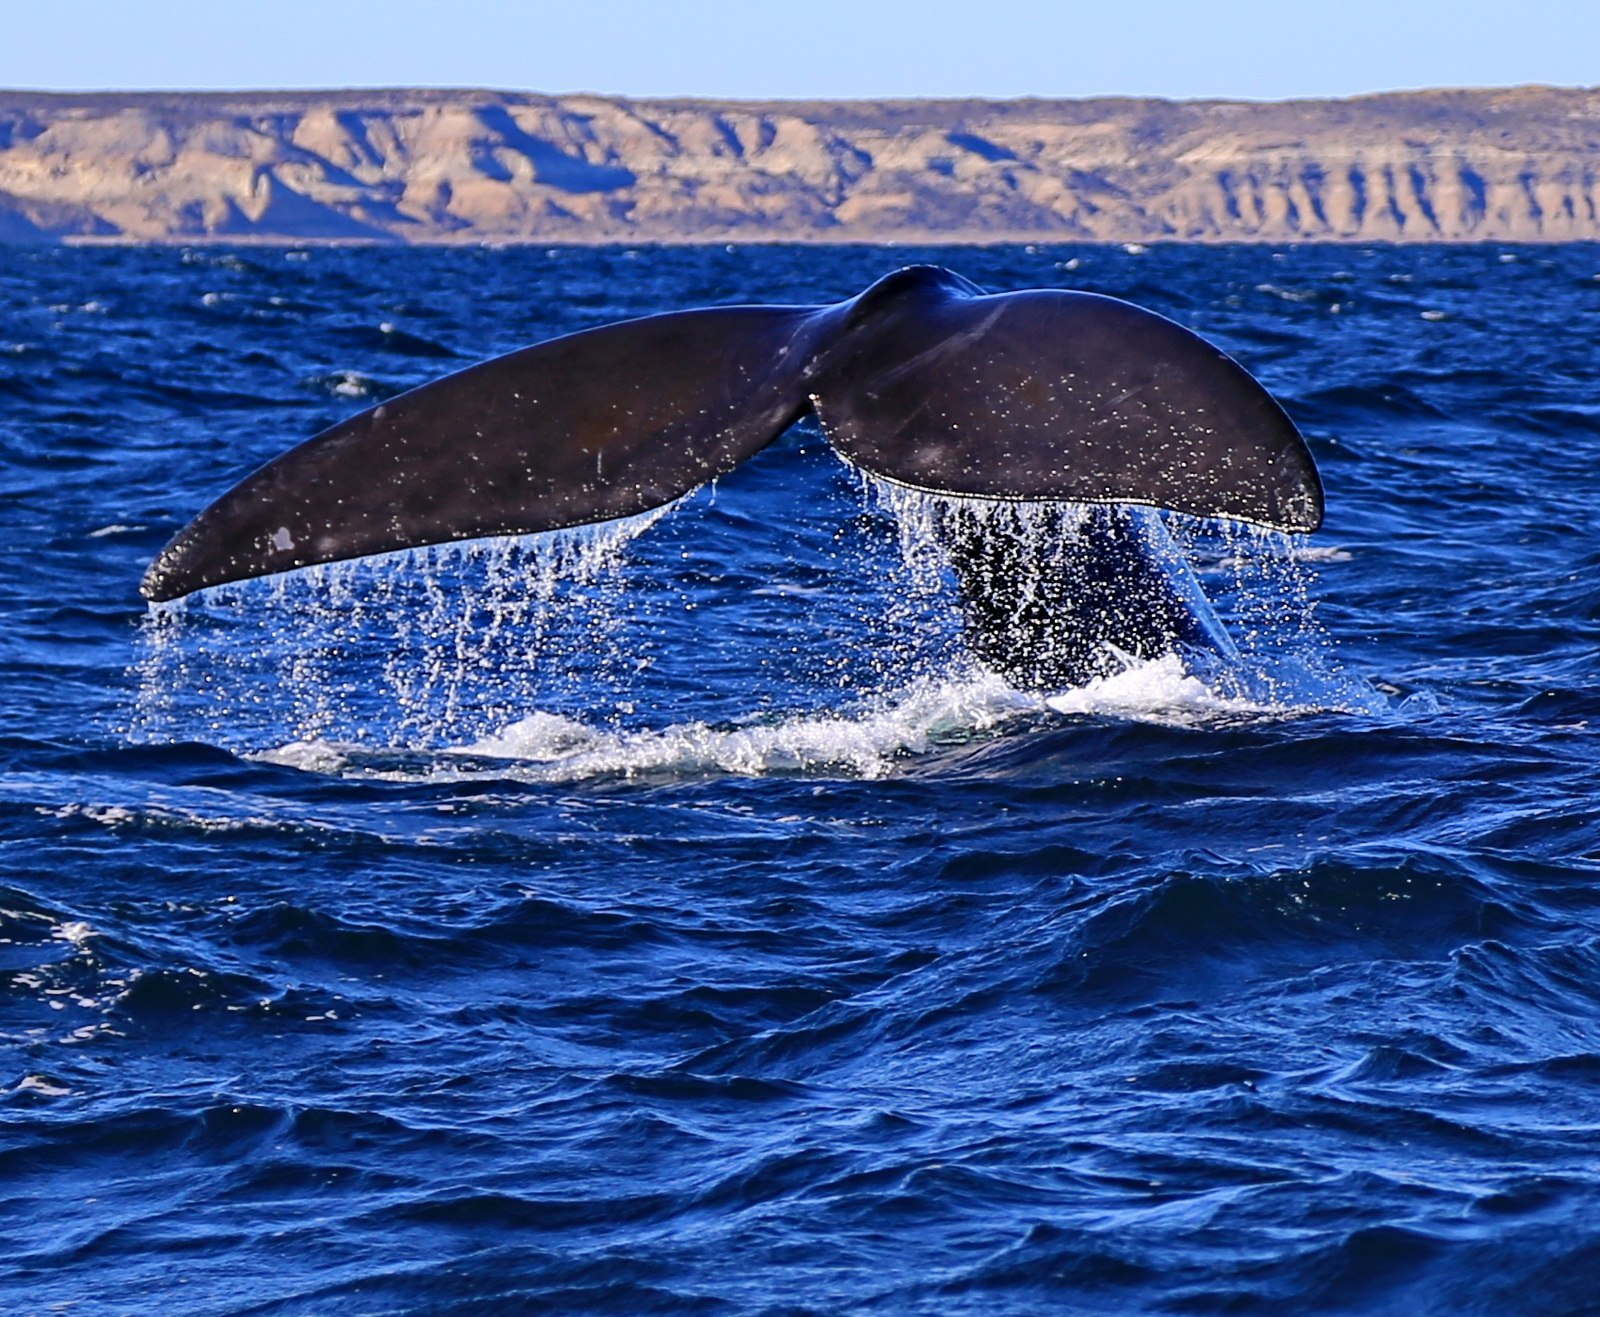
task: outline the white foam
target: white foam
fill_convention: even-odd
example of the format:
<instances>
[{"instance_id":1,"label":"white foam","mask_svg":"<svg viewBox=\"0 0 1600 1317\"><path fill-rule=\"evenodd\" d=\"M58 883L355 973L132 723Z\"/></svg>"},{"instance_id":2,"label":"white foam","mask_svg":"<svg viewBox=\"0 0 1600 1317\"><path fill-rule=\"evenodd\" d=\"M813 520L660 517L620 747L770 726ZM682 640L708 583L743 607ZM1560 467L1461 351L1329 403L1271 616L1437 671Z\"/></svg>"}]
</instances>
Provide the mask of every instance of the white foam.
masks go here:
<instances>
[{"instance_id":1,"label":"white foam","mask_svg":"<svg viewBox=\"0 0 1600 1317\"><path fill-rule=\"evenodd\" d=\"M98 931L85 921L65 921L52 930L52 937L58 940L66 941L80 948L84 947L91 938L99 936Z\"/></svg>"},{"instance_id":2,"label":"white foam","mask_svg":"<svg viewBox=\"0 0 1600 1317\"><path fill-rule=\"evenodd\" d=\"M1044 698L1045 706L1060 714L1110 716L1171 725L1190 725L1245 716L1286 713L1294 710L1238 695L1221 694L1188 670L1179 654L1168 654L1150 661L1126 660L1127 666L1116 674L1094 678L1081 687Z\"/></svg>"},{"instance_id":3,"label":"white foam","mask_svg":"<svg viewBox=\"0 0 1600 1317\"><path fill-rule=\"evenodd\" d=\"M327 385L335 396L357 398L373 396L377 390L375 382L369 377L357 371L347 369L334 372L327 380Z\"/></svg>"},{"instance_id":4,"label":"white foam","mask_svg":"<svg viewBox=\"0 0 1600 1317\"><path fill-rule=\"evenodd\" d=\"M36 806L36 812L45 817L81 818L113 830L128 828L163 827L218 833L288 829L298 831L309 829L335 830L312 819L296 815L286 809L284 818L275 818L261 813L233 816L183 807L151 804L136 807L74 803L58 807ZM55 936L82 945L87 938L100 935L88 925L80 922L64 924ZM345 760L333 754L325 754L319 759L309 755L299 766L331 773L337 771Z\"/></svg>"},{"instance_id":5,"label":"white foam","mask_svg":"<svg viewBox=\"0 0 1600 1317\"><path fill-rule=\"evenodd\" d=\"M474 777L489 774L543 782L713 774L754 777L828 771L852 777L877 778L891 774L899 763L941 745L969 740L1008 720L1040 709L1038 698L1014 690L992 673L973 671L953 680L927 680L853 711L797 714L768 721L725 726L696 721L656 729L604 727L542 710L510 723L492 735L397 768L356 747L301 740L253 757L304 770L393 779ZM470 760L498 760L491 770Z\"/></svg>"},{"instance_id":6,"label":"white foam","mask_svg":"<svg viewBox=\"0 0 1600 1317\"><path fill-rule=\"evenodd\" d=\"M67 1096L72 1092L70 1087L50 1077L41 1075L27 1075L13 1087L13 1093L23 1093L30 1092L49 1097Z\"/></svg>"},{"instance_id":7,"label":"white foam","mask_svg":"<svg viewBox=\"0 0 1600 1317\"><path fill-rule=\"evenodd\" d=\"M1281 300L1294 303L1303 303L1314 302L1320 294L1314 289L1298 289L1284 287L1270 283L1256 284L1256 291L1266 293L1277 297Z\"/></svg>"},{"instance_id":8,"label":"white foam","mask_svg":"<svg viewBox=\"0 0 1600 1317\"><path fill-rule=\"evenodd\" d=\"M820 663L782 686L761 679L762 658L752 651L749 699L720 689L709 706L696 706L695 675L658 674L643 626L664 617L652 596L632 600L622 570L631 541L672 509L546 535L435 546L205 592L192 603L153 611L145 629L137 732L212 735L263 760L315 773L404 780L501 776L544 782L671 776L820 773L871 778L892 774L943 745L979 738L1007 720L1058 712L1181 725L1291 716L1315 710L1371 711L1376 695L1326 662L1326 640L1315 623L1306 561L1342 562L1343 549L1310 549L1288 536L1244 526L1191 524L1144 508L1132 513L1151 553L1204 573L1236 642L1187 668L1177 655L1139 663L1048 699L1018 691L974 662L958 638L959 608L946 543L957 532L1070 547L1092 523L1092 507L939 496L861 475L864 490L891 521L901 562L890 565L894 583L854 625L883 656L844 674ZM816 594L818 584L774 579L758 594ZM803 642L822 649L841 633L812 629ZM827 590L856 589L851 566ZM125 821L108 810L98 821L116 827ZM230 818L213 826L251 826Z\"/></svg>"},{"instance_id":9,"label":"white foam","mask_svg":"<svg viewBox=\"0 0 1600 1317\"><path fill-rule=\"evenodd\" d=\"M291 741L280 747L247 757L309 772L333 775L342 771L350 761L349 751L331 743L313 739Z\"/></svg>"},{"instance_id":10,"label":"white foam","mask_svg":"<svg viewBox=\"0 0 1600 1317\"><path fill-rule=\"evenodd\" d=\"M1313 563L1342 563L1351 561L1353 556L1352 552L1342 546L1324 545L1303 545L1295 544L1290 551L1290 556L1294 562Z\"/></svg>"},{"instance_id":11,"label":"white foam","mask_svg":"<svg viewBox=\"0 0 1600 1317\"><path fill-rule=\"evenodd\" d=\"M1127 658L1124 671L1048 697L1017 690L989 671L971 666L956 675L925 679L852 710L806 713L729 725L695 721L654 728L618 728L547 711L535 711L478 740L394 763L392 754L315 739L295 741L250 757L305 771L394 781L474 779L487 776L542 783L716 775L755 777L819 774L868 779L891 776L940 748L978 740L1010 722L1045 712L1190 727L1279 719L1330 710L1355 711L1366 703L1341 685L1260 681L1249 686L1236 671L1221 670L1213 679L1190 669L1177 654L1146 661Z\"/></svg>"}]
</instances>

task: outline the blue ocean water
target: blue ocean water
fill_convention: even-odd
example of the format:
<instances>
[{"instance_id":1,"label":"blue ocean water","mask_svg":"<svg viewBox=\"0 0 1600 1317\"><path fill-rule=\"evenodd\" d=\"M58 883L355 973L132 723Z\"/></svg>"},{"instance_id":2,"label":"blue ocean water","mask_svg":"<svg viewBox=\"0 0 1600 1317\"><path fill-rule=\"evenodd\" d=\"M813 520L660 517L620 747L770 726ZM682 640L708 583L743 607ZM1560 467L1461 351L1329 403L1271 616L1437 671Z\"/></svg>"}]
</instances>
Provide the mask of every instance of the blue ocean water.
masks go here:
<instances>
[{"instance_id":1,"label":"blue ocean water","mask_svg":"<svg viewBox=\"0 0 1600 1317\"><path fill-rule=\"evenodd\" d=\"M26 1313L785 1312L1600 1312L1600 588L1589 514L1600 488L1600 249L1066 247L902 250L860 247L494 250L0 249L0 512L11 568L1 575L0 982L0 1309ZM1328 524L1309 541L1173 525L1242 648L1226 673L1147 664L1046 707L968 660L915 502L869 487L807 427L649 524L389 560L234 588L158 615L136 596L139 573L172 532L246 469L352 410L499 350L620 317L719 302L838 300L910 259L939 260L991 289L1060 285L1126 296L1187 323L1234 353L1280 397L1308 434L1328 488Z\"/></svg>"}]
</instances>

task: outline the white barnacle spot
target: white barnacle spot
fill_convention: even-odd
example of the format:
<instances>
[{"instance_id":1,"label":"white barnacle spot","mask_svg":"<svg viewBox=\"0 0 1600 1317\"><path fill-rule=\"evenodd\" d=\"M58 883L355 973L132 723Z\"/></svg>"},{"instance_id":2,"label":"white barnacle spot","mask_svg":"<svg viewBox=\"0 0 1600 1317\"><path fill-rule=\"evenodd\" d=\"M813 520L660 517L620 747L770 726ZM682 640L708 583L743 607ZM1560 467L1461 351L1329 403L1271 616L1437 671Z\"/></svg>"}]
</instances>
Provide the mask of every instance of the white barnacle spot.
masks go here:
<instances>
[{"instance_id":1,"label":"white barnacle spot","mask_svg":"<svg viewBox=\"0 0 1600 1317\"><path fill-rule=\"evenodd\" d=\"M273 549L282 552L291 551L294 547L294 540L288 528L281 526L270 536L270 544Z\"/></svg>"}]
</instances>

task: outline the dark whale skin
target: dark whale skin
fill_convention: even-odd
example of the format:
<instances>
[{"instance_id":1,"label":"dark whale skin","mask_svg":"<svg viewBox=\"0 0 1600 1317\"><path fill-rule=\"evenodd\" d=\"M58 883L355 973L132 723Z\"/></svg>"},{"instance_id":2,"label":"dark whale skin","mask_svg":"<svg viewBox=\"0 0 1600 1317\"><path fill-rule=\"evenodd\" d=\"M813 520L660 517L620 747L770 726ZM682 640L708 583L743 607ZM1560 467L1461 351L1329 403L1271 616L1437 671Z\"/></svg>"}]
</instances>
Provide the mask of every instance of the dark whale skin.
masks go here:
<instances>
[{"instance_id":1,"label":"dark whale skin","mask_svg":"<svg viewBox=\"0 0 1600 1317\"><path fill-rule=\"evenodd\" d=\"M547 531L629 516L675 499L739 465L811 409L842 456L877 476L922 490L1000 500L1140 504L1305 533L1322 522L1323 492L1309 449L1281 406L1233 359L1184 327L1133 304L1095 294L1047 289L989 295L939 266L913 266L891 273L851 300L826 306L754 306L686 310L608 325L533 345L427 384L341 422L263 466L207 507L167 545L145 574L140 590L150 601L168 601L208 586L410 547L481 537Z\"/></svg>"}]
</instances>

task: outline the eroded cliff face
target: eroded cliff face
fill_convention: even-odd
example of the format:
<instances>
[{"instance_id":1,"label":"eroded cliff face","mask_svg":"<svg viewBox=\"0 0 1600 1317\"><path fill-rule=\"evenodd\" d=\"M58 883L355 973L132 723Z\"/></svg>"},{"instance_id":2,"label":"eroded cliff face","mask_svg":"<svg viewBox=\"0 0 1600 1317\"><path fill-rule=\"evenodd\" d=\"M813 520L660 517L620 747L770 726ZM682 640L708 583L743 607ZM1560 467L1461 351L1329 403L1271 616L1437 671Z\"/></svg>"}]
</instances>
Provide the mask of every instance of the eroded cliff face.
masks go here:
<instances>
[{"instance_id":1,"label":"eroded cliff face","mask_svg":"<svg viewBox=\"0 0 1600 1317\"><path fill-rule=\"evenodd\" d=\"M445 91L407 91L59 96L0 92L0 239L146 241L381 240L414 242L1148 240L1552 241L1599 238L1600 90L1521 89L1397 94L1336 101L1249 103L1140 100L718 103Z\"/></svg>"}]
</instances>

